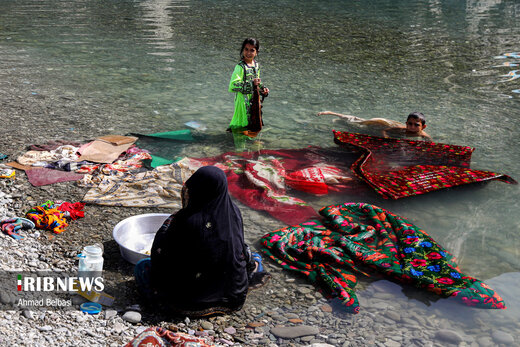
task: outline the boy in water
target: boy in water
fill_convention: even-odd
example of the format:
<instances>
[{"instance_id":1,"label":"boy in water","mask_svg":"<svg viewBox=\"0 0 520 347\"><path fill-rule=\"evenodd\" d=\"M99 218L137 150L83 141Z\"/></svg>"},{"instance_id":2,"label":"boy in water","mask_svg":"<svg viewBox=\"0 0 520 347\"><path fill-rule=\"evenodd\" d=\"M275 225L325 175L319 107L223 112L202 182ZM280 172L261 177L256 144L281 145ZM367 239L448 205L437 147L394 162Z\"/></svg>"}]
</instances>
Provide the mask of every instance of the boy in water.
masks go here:
<instances>
[{"instance_id":1,"label":"boy in water","mask_svg":"<svg viewBox=\"0 0 520 347\"><path fill-rule=\"evenodd\" d=\"M408 115L406 125L396 121L383 118L376 118L366 119L355 116L328 111L318 112L317 116L326 115L331 115L336 116L351 122L373 127L386 127L382 132L383 137L420 137L422 140L431 141L431 137L425 132L423 131L426 126L425 123L425 115L419 112L413 112Z\"/></svg>"},{"instance_id":2,"label":"boy in water","mask_svg":"<svg viewBox=\"0 0 520 347\"><path fill-rule=\"evenodd\" d=\"M406 126L388 127L382 131L383 137L419 137L423 140L429 141L433 140L431 138L424 130L426 127L424 114L417 112L413 112L409 114L406 122Z\"/></svg>"}]
</instances>

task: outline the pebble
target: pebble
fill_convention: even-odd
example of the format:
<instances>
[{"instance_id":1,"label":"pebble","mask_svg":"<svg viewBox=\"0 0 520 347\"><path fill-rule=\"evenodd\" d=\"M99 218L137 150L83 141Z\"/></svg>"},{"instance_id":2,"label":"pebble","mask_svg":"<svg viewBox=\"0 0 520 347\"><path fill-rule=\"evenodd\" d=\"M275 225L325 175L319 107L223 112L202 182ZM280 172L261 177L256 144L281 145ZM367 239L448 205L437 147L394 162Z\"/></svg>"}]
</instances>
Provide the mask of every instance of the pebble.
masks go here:
<instances>
[{"instance_id":1,"label":"pebble","mask_svg":"<svg viewBox=\"0 0 520 347\"><path fill-rule=\"evenodd\" d=\"M105 320L111 320L109 319L116 317L117 315L117 311L115 310L109 309L105 311Z\"/></svg>"},{"instance_id":2,"label":"pebble","mask_svg":"<svg viewBox=\"0 0 520 347\"><path fill-rule=\"evenodd\" d=\"M227 346L232 346L234 343L232 341L222 338L221 338L217 341L220 342L222 344L229 345Z\"/></svg>"},{"instance_id":3,"label":"pebble","mask_svg":"<svg viewBox=\"0 0 520 347\"><path fill-rule=\"evenodd\" d=\"M317 335L319 332L319 328L314 326L300 325L301 326L285 327L273 327L270 331L274 336L285 339L291 339L304 336L311 335Z\"/></svg>"},{"instance_id":4,"label":"pebble","mask_svg":"<svg viewBox=\"0 0 520 347\"><path fill-rule=\"evenodd\" d=\"M35 313L33 311L29 310L24 310L23 312L23 316L30 320L34 320L36 317L35 318Z\"/></svg>"},{"instance_id":5,"label":"pebble","mask_svg":"<svg viewBox=\"0 0 520 347\"><path fill-rule=\"evenodd\" d=\"M11 298L9 294L4 291L1 291L0 294L0 302L4 304L8 304L11 303Z\"/></svg>"},{"instance_id":6,"label":"pebble","mask_svg":"<svg viewBox=\"0 0 520 347\"><path fill-rule=\"evenodd\" d=\"M212 323L208 321L202 321L201 323L201 327L205 330L213 330L214 328Z\"/></svg>"},{"instance_id":7,"label":"pebble","mask_svg":"<svg viewBox=\"0 0 520 347\"><path fill-rule=\"evenodd\" d=\"M117 323L114 323L113 329L116 334L120 334L121 332L125 330L125 326L121 323L119 322L115 322Z\"/></svg>"},{"instance_id":8,"label":"pebble","mask_svg":"<svg viewBox=\"0 0 520 347\"><path fill-rule=\"evenodd\" d=\"M385 347L401 347L402 345L402 344L396 341L389 339L385 341L384 344Z\"/></svg>"},{"instance_id":9,"label":"pebble","mask_svg":"<svg viewBox=\"0 0 520 347\"><path fill-rule=\"evenodd\" d=\"M142 317L141 314L141 313L134 311L128 311L123 314L122 319L128 322L133 323L138 323L140 322Z\"/></svg>"},{"instance_id":10,"label":"pebble","mask_svg":"<svg viewBox=\"0 0 520 347\"><path fill-rule=\"evenodd\" d=\"M304 294L309 294L311 293L311 289L306 287L298 287L297 289L299 293L306 295Z\"/></svg>"},{"instance_id":11,"label":"pebble","mask_svg":"<svg viewBox=\"0 0 520 347\"><path fill-rule=\"evenodd\" d=\"M332 308L329 304L325 304L320 307L323 312L332 312Z\"/></svg>"},{"instance_id":12,"label":"pebble","mask_svg":"<svg viewBox=\"0 0 520 347\"><path fill-rule=\"evenodd\" d=\"M233 327L227 327L224 329L224 333L225 332L228 334L233 335L237 332L235 328Z\"/></svg>"},{"instance_id":13,"label":"pebble","mask_svg":"<svg viewBox=\"0 0 520 347\"><path fill-rule=\"evenodd\" d=\"M46 326L38 327L38 328L40 331L45 332L53 330L53 329L54 328L49 325L44 325Z\"/></svg>"},{"instance_id":14,"label":"pebble","mask_svg":"<svg viewBox=\"0 0 520 347\"><path fill-rule=\"evenodd\" d=\"M401 315L399 313L392 310L388 310L390 311L385 312L385 316L390 319L396 322L399 322L401 319Z\"/></svg>"},{"instance_id":15,"label":"pebble","mask_svg":"<svg viewBox=\"0 0 520 347\"><path fill-rule=\"evenodd\" d=\"M489 336L485 336L478 338L476 342L477 342L479 347L491 347L496 345Z\"/></svg>"},{"instance_id":16,"label":"pebble","mask_svg":"<svg viewBox=\"0 0 520 347\"><path fill-rule=\"evenodd\" d=\"M443 330L438 330L435 335L435 338L439 340L455 344L458 344L463 341L463 339L461 335L457 332L452 330L446 329L441 329Z\"/></svg>"},{"instance_id":17,"label":"pebble","mask_svg":"<svg viewBox=\"0 0 520 347\"><path fill-rule=\"evenodd\" d=\"M499 344L512 345L514 344L514 339L512 335L506 332L498 330L492 332L492 340Z\"/></svg>"},{"instance_id":18,"label":"pebble","mask_svg":"<svg viewBox=\"0 0 520 347\"><path fill-rule=\"evenodd\" d=\"M261 327L265 325L265 323L263 322L249 322L248 324L247 322L247 326L250 328L252 328Z\"/></svg>"}]
</instances>

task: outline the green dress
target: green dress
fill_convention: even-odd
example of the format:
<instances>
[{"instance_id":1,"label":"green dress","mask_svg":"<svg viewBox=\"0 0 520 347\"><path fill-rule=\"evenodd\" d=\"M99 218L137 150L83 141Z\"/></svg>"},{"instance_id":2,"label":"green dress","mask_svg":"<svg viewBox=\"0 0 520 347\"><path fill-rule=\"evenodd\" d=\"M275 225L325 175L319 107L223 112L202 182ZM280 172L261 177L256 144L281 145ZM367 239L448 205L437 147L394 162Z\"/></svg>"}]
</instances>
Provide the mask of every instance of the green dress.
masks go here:
<instances>
[{"instance_id":1,"label":"green dress","mask_svg":"<svg viewBox=\"0 0 520 347\"><path fill-rule=\"evenodd\" d=\"M250 101L252 97L253 86L252 81L255 78L259 78L259 66L257 62L253 60L253 66L248 66L243 60L235 66L229 85L229 92L235 92L234 105L235 105L233 117L229 126L232 129L245 128L248 124L248 118L250 115Z\"/></svg>"}]
</instances>

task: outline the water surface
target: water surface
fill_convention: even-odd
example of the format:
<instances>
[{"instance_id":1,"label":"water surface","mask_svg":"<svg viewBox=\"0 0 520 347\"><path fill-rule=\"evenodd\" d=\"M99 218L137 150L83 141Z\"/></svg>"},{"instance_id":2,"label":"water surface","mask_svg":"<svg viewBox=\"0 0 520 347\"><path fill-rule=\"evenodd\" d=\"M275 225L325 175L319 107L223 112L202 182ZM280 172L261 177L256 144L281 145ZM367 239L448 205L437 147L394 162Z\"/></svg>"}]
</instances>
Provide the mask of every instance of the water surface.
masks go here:
<instances>
[{"instance_id":1,"label":"water surface","mask_svg":"<svg viewBox=\"0 0 520 347\"><path fill-rule=\"evenodd\" d=\"M80 136L78 129L90 128L123 134L129 132L149 133L184 128L184 123L194 120L207 126L206 134L215 143L191 146L186 155L214 155L234 147L223 133L232 116L233 97L227 90L230 75L238 58L241 41L249 35L261 40L260 61L263 81L272 91L264 106L265 129L260 136L267 148L299 148L309 145L334 146L331 129L366 132L370 130L325 116L316 117L318 111L329 110L365 117L383 117L403 121L410 111L422 111L427 117L427 130L435 141L476 147L471 167L504 173L519 179L520 49L520 3L516 1L313 1L263 0L252 17L250 5L239 1L173 1L43 1L21 0L0 2L0 58L5 64L0 70L0 79L7 65L19 73L18 83L30 86L32 95L54 93L70 99L83 99L98 110L86 120L81 114L60 115L65 136ZM520 270L519 187L498 182L482 185L468 186L395 201L384 200L373 192L363 196L331 196L309 199L315 207L348 201L370 202L409 218L457 256L463 272L484 280ZM247 236L255 240L261 234Z\"/></svg>"}]
</instances>

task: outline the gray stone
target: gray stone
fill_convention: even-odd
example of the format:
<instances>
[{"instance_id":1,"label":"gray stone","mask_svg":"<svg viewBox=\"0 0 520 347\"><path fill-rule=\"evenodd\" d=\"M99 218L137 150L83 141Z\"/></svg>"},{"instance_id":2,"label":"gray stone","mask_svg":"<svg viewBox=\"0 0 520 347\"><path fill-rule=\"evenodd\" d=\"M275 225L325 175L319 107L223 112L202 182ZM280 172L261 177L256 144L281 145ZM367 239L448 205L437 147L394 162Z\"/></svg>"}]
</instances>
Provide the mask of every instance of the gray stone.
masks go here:
<instances>
[{"instance_id":1,"label":"gray stone","mask_svg":"<svg viewBox=\"0 0 520 347\"><path fill-rule=\"evenodd\" d=\"M394 309L391 304L387 302L377 301L373 301L369 303L370 307L379 311L384 311L390 309L390 310Z\"/></svg>"},{"instance_id":2,"label":"gray stone","mask_svg":"<svg viewBox=\"0 0 520 347\"><path fill-rule=\"evenodd\" d=\"M273 327L270 331L273 335L280 338L289 339L305 336L311 335L315 335L319 333L319 328L314 326L300 325L301 326L285 327Z\"/></svg>"},{"instance_id":3,"label":"gray stone","mask_svg":"<svg viewBox=\"0 0 520 347\"><path fill-rule=\"evenodd\" d=\"M514 339L512 335L506 332L498 330L492 332L492 337L495 342L501 344L510 345L514 344Z\"/></svg>"},{"instance_id":4,"label":"gray stone","mask_svg":"<svg viewBox=\"0 0 520 347\"><path fill-rule=\"evenodd\" d=\"M311 293L311 289L306 287L298 287L297 290L302 294L307 294Z\"/></svg>"},{"instance_id":5,"label":"gray stone","mask_svg":"<svg viewBox=\"0 0 520 347\"><path fill-rule=\"evenodd\" d=\"M486 336L478 338L476 342L477 342L479 347L491 347L495 345L495 344L489 336Z\"/></svg>"},{"instance_id":6,"label":"gray stone","mask_svg":"<svg viewBox=\"0 0 520 347\"><path fill-rule=\"evenodd\" d=\"M228 333L226 334L234 335L236 333L236 329L233 327L226 327L224 330L224 332Z\"/></svg>"},{"instance_id":7,"label":"gray stone","mask_svg":"<svg viewBox=\"0 0 520 347\"><path fill-rule=\"evenodd\" d=\"M298 319L299 317L300 316L294 313L290 312L288 313L286 313L285 316L286 318L291 319Z\"/></svg>"},{"instance_id":8,"label":"gray stone","mask_svg":"<svg viewBox=\"0 0 520 347\"><path fill-rule=\"evenodd\" d=\"M452 330L446 329L441 329L443 330L438 330L435 335L436 339L444 341L455 344L458 344L463 341L463 339L461 335L457 332Z\"/></svg>"},{"instance_id":9,"label":"gray stone","mask_svg":"<svg viewBox=\"0 0 520 347\"><path fill-rule=\"evenodd\" d=\"M387 347L401 347L401 343L400 342L396 342L396 341L388 339L388 340L385 341L384 346Z\"/></svg>"},{"instance_id":10,"label":"gray stone","mask_svg":"<svg viewBox=\"0 0 520 347\"><path fill-rule=\"evenodd\" d=\"M223 338L220 338L218 341L222 344L228 345L231 346L234 344L233 342Z\"/></svg>"},{"instance_id":11,"label":"gray stone","mask_svg":"<svg viewBox=\"0 0 520 347\"><path fill-rule=\"evenodd\" d=\"M0 302L4 303L2 304L7 304L11 303L11 298L9 294L3 291L1 292L0 293Z\"/></svg>"},{"instance_id":12,"label":"gray stone","mask_svg":"<svg viewBox=\"0 0 520 347\"><path fill-rule=\"evenodd\" d=\"M117 311L115 310L110 310L110 309L105 311L105 320L108 320L112 318L117 316Z\"/></svg>"},{"instance_id":13,"label":"gray stone","mask_svg":"<svg viewBox=\"0 0 520 347\"><path fill-rule=\"evenodd\" d=\"M401 318L401 322L406 325L414 327L419 325L419 323L415 320L408 318Z\"/></svg>"},{"instance_id":14,"label":"gray stone","mask_svg":"<svg viewBox=\"0 0 520 347\"><path fill-rule=\"evenodd\" d=\"M202 321L201 323L201 327L205 330L212 330L214 329L213 324L208 321Z\"/></svg>"},{"instance_id":15,"label":"gray stone","mask_svg":"<svg viewBox=\"0 0 520 347\"><path fill-rule=\"evenodd\" d=\"M122 319L128 322L133 323L138 323L141 321L141 317L142 318L140 313L135 311L127 311L122 317Z\"/></svg>"},{"instance_id":16,"label":"gray stone","mask_svg":"<svg viewBox=\"0 0 520 347\"><path fill-rule=\"evenodd\" d=\"M27 318L28 319L32 320L36 318L34 312L30 310L24 310L23 312L23 316Z\"/></svg>"},{"instance_id":17,"label":"gray stone","mask_svg":"<svg viewBox=\"0 0 520 347\"><path fill-rule=\"evenodd\" d=\"M401 319L401 315L397 312L390 310L383 314L388 318L394 321L395 322L399 322Z\"/></svg>"},{"instance_id":18,"label":"gray stone","mask_svg":"<svg viewBox=\"0 0 520 347\"><path fill-rule=\"evenodd\" d=\"M113 330L116 334L120 334L124 329L125 331L125 326L121 323L120 322L116 322L115 324L114 322Z\"/></svg>"}]
</instances>

